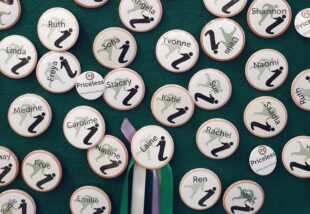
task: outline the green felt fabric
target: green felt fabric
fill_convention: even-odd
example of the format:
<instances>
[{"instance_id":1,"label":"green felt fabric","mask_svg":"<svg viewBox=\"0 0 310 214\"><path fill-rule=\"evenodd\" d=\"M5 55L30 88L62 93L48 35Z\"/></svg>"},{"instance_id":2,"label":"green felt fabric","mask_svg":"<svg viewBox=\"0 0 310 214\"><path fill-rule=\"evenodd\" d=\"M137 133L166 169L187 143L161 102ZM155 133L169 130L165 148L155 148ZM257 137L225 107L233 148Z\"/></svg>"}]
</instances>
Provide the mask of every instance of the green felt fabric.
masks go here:
<instances>
[{"instance_id":1,"label":"green felt fabric","mask_svg":"<svg viewBox=\"0 0 310 214\"><path fill-rule=\"evenodd\" d=\"M219 110L213 111L207 111L196 108L194 115L188 123L178 128L167 128L175 140L175 153L171 163L174 175L174 214L187 214L202 213L188 208L183 204L179 196L178 189L179 182L185 173L193 168L204 167L212 170L220 177L224 191L232 183L241 179L251 179L261 184L265 191L266 197L265 203L260 213L278 213L285 214L298 213L302 214L310 213L310 181L299 179L289 174L284 168L280 159L283 146L289 139L298 135L310 135L309 127L310 121L309 113L298 108L290 98L290 86L293 79L300 71L310 68L309 51L310 39L305 39L298 35L292 24L286 33L278 38L270 40L259 38L249 31L246 21L246 10L234 18L245 30L247 42L246 47L242 54L238 59L225 63L217 62L210 59L201 51L198 62L193 69L183 74L176 74L165 71L158 63L155 56L155 46L158 39L164 32L173 29L182 29L192 33L198 40L203 26L209 21L216 18L205 9L202 0L163 0L164 15L160 25L152 31L147 33L132 33L138 42L138 53L134 61L129 67L140 73L146 84L146 95L142 103L136 109L126 112L114 110L107 106L102 99L94 101L85 101L73 90L64 94L52 94L41 88L36 79L35 72L23 80L13 80L0 75L0 144L11 148L16 154L20 161L31 151L38 149L45 149L55 154L62 163L63 171L63 180L57 189L49 193L38 193L31 190L24 182L20 173L14 183L0 191L13 188L25 190L33 196L37 204L39 213L52 214L69 213L69 200L72 193L76 188L85 185L94 185L100 187L108 193L112 201L113 207L113 213L119 213L122 187L124 180L124 175L112 180L103 179L95 175L87 164L85 151L74 148L66 142L62 129L63 120L67 112L74 107L81 105L88 105L94 107L100 111L106 120L108 133L116 136L126 142L120 131L120 125L124 117L129 118L137 128L152 124L158 124L152 116L150 108L150 100L155 90L164 85L170 83L179 84L186 87L192 75L199 70L207 67L221 69L228 75L232 82L233 90L232 98L226 106ZM92 53L92 43L96 35L103 29L113 26L123 27L118 15L118 0L112 0L103 7L98 9L86 9L77 5L71 0L22 0L22 17L16 26L9 30L0 32L0 39L13 34L26 35L35 45L41 57L47 51L39 41L36 31L37 22L41 14L47 9L57 6L67 8L74 13L80 23L80 35L76 44L70 51L78 57L83 70L95 70L105 75L109 70L101 66L95 59ZM43 96L51 105L53 112L53 120L48 130L41 136L34 138L25 138L17 135L10 129L7 119L7 111L10 104L16 97L25 93L33 93ZM286 105L289 116L288 123L284 131L276 137L269 139L260 139L250 134L246 129L243 123L243 112L248 102L261 95L269 95L278 98ZM288 77L284 85L272 92L261 92L254 89L247 83L244 73L244 68L246 61L252 53L263 48L273 48L283 53L287 58L290 68ZM241 142L236 154L224 160L210 160L203 156L199 151L195 143L195 135L198 128L205 120L217 117L228 119L236 125L241 135ZM252 149L261 144L266 144L274 148L279 158L278 164L274 173L266 177L259 177L252 172L248 163L248 156ZM294 15L303 8L310 7L310 2L303 0L290 1ZM205 212L215 214L224 213L221 199L216 205ZM150 190L148 190L147 207L150 207ZM149 188L152 182L147 182Z\"/></svg>"}]
</instances>

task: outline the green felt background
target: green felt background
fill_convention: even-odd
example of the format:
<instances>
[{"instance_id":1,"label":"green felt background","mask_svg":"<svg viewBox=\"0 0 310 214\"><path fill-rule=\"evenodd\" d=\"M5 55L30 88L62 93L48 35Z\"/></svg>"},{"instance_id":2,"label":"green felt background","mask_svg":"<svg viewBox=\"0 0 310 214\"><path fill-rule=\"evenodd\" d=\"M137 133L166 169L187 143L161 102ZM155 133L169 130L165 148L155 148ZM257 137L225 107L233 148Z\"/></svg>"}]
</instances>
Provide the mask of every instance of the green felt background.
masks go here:
<instances>
[{"instance_id":1,"label":"green felt background","mask_svg":"<svg viewBox=\"0 0 310 214\"><path fill-rule=\"evenodd\" d=\"M26 191L32 195L37 203L39 213L54 214L69 213L69 199L73 191L77 188L84 185L95 185L105 190L110 196L113 206L113 213L119 213L119 206L124 176L112 180L102 179L93 173L87 163L85 151L76 149L66 142L62 129L62 122L67 112L74 107L81 105L88 105L94 107L100 111L106 120L108 133L125 140L120 131L120 125L124 117L129 118L134 124L138 128L151 124L158 124L153 117L150 110L150 100L155 90L166 84L173 83L187 87L189 80L194 73L201 69L209 67L223 70L231 79L233 87L233 93L230 102L220 110L212 111L207 111L196 108L194 115L188 123L178 128L167 128L175 140L175 152L171 165L174 175L174 209L176 214L185 214L200 213L186 207L179 198L178 185L183 175L193 168L204 167L212 170L220 177L224 191L231 183L241 179L251 179L261 184L265 191L266 201L260 213L279 213L283 214L300 213L310 213L310 193L309 180L303 180L290 175L284 168L280 159L274 173L266 177L257 176L251 170L248 164L248 156L253 148L261 144L266 144L274 148L279 158L284 145L290 138L300 135L310 135L309 127L310 121L309 113L298 108L290 98L290 86L293 79L300 71L310 68L309 51L310 39L305 39L298 35L292 24L286 33L280 37L270 40L263 39L256 36L249 30L246 21L246 10L232 19L240 23L246 34L246 47L241 56L235 60L225 63L217 62L210 59L201 51L198 62L193 69L184 74L174 74L163 69L158 63L155 56L155 46L158 39L164 32L173 29L183 29L191 33L198 39L203 26L215 17L208 12L204 6L202 0L162 0L164 11L163 18L159 26L149 33L133 33L138 45L138 53L134 61L129 67L139 72L146 83L146 95L142 103L136 109L126 112L114 110L107 106L102 99L90 102L82 99L75 90L60 95L50 93L41 88L36 79L34 71L29 77L22 80L13 80L0 75L0 144L11 148L21 161L30 150L45 149L54 153L62 163L63 169L63 180L57 189L49 193L38 193L31 190L24 182L20 173L14 183L0 191L12 188L18 188ZM115 26L123 27L118 15L118 0L112 0L100 9L86 9L77 5L71 0L22 0L22 17L16 26L9 30L0 32L0 39L13 34L19 34L28 37L35 45L41 57L47 51L39 41L36 31L37 22L40 16L45 10L57 6L66 8L74 13L80 23L80 36L75 46L70 50L80 61L83 70L96 70L104 76L109 70L101 66L95 59L92 53L92 43L96 35L105 28ZM45 97L53 109L53 120L48 130L41 136L34 138L26 138L16 135L10 128L7 121L7 111L10 104L16 97L25 93L34 93ZM246 129L243 123L243 112L248 102L261 95L271 95L281 100L286 105L289 116L288 124L282 133L272 139L260 139L250 134ZM272 92L261 92L254 89L247 83L244 73L244 68L246 61L252 53L263 48L273 48L283 53L287 58L290 68L288 77L284 85ZM201 154L195 144L195 135L198 128L205 120L217 117L228 119L236 125L241 135L241 142L236 154L224 160L209 160ZM302 9L310 6L310 2L306 0L290 1L294 17ZM217 214L224 213L221 199L214 207L204 212Z\"/></svg>"}]
</instances>

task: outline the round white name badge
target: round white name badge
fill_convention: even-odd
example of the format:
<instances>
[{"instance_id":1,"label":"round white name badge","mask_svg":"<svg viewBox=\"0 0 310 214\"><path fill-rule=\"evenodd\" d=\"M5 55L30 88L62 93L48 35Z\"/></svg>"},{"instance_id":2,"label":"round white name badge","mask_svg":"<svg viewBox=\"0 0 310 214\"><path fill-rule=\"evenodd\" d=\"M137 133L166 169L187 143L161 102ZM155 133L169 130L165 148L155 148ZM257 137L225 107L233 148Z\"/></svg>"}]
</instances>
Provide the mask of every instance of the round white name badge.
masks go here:
<instances>
[{"instance_id":1,"label":"round white name badge","mask_svg":"<svg viewBox=\"0 0 310 214\"><path fill-rule=\"evenodd\" d=\"M298 74L295 78L291 86L291 95L294 102L298 107L304 110L309 111L310 111L310 69L308 69Z\"/></svg>"},{"instance_id":2,"label":"round white name badge","mask_svg":"<svg viewBox=\"0 0 310 214\"><path fill-rule=\"evenodd\" d=\"M87 100L93 100L97 99L103 95L105 89L104 80L102 76L98 73L93 71L86 71L81 74L81 75L77 77L75 85L76 89L80 96Z\"/></svg>"},{"instance_id":3,"label":"round white name badge","mask_svg":"<svg viewBox=\"0 0 310 214\"><path fill-rule=\"evenodd\" d=\"M221 184L220 180L216 174L210 170L202 168L198 168L190 171L184 175L180 183L179 187L179 191L182 201L189 207L195 210L206 210L210 208L215 205L220 198L221 194Z\"/></svg>"},{"instance_id":4,"label":"round white name badge","mask_svg":"<svg viewBox=\"0 0 310 214\"><path fill-rule=\"evenodd\" d=\"M76 42L78 38L79 34L79 25L76 18L71 12L66 9L58 7L54 7L44 12L40 18L37 26L37 30L39 38L41 42L47 49L55 51L65 51L71 48Z\"/></svg>"},{"instance_id":5,"label":"round white name badge","mask_svg":"<svg viewBox=\"0 0 310 214\"><path fill-rule=\"evenodd\" d=\"M67 92L72 89L75 85L76 79L80 75L81 71L80 63L75 56L68 52L62 52L50 51L41 57L38 63L36 71L37 80L42 87L48 91L55 93L63 93Z\"/></svg>"},{"instance_id":6,"label":"round white name badge","mask_svg":"<svg viewBox=\"0 0 310 214\"><path fill-rule=\"evenodd\" d=\"M131 152L134 159L139 165L145 168L150 169L159 169L163 167L170 162L173 156L174 150L174 143L172 138L170 134L164 129L158 126L146 126L137 131L132 140L131 145Z\"/></svg>"},{"instance_id":7,"label":"round white name badge","mask_svg":"<svg viewBox=\"0 0 310 214\"><path fill-rule=\"evenodd\" d=\"M1 211L2 213L11 214L17 212L24 214L36 214L36 206L35 202L31 196L27 193L23 191L15 189L11 189L13 190L8 190L1 193L0 196L0 203Z\"/></svg>"},{"instance_id":8,"label":"round white name badge","mask_svg":"<svg viewBox=\"0 0 310 214\"><path fill-rule=\"evenodd\" d=\"M153 115L157 121L167 126L175 127L180 126L184 124L189 121L192 116L194 112L194 104L193 100L191 96L187 90L181 86L175 85L165 85L158 89L154 94L151 101L151 108Z\"/></svg>"},{"instance_id":9,"label":"round white name badge","mask_svg":"<svg viewBox=\"0 0 310 214\"><path fill-rule=\"evenodd\" d=\"M253 149L250 155L249 160L249 164L253 172L254 172L259 175L265 176L270 174L275 170L277 162L277 159L276 154L273 149L267 146L263 145L262 145Z\"/></svg>"},{"instance_id":10,"label":"round white name badge","mask_svg":"<svg viewBox=\"0 0 310 214\"><path fill-rule=\"evenodd\" d=\"M106 127L105 122L101 114L95 109L91 107L87 106L80 106L71 110L66 116L63 123L63 128L64 134L68 142L73 146L80 149L88 149L93 147L100 143L100 142L104 136Z\"/></svg>"},{"instance_id":11,"label":"round white name badge","mask_svg":"<svg viewBox=\"0 0 310 214\"><path fill-rule=\"evenodd\" d=\"M16 98L12 103L9 108L8 113L8 118L9 124L13 131L22 136L27 137L34 137L40 135L47 130L51 122L52 118L52 112L50 107L46 100L39 96L34 94L26 94Z\"/></svg>"},{"instance_id":12,"label":"round white name badge","mask_svg":"<svg viewBox=\"0 0 310 214\"><path fill-rule=\"evenodd\" d=\"M23 36L17 35L12 35L2 39L0 43L0 69L3 74L8 77L14 79L21 79L31 74L35 68L37 61L37 52L35 47L32 42Z\"/></svg>"},{"instance_id":13,"label":"round white name badge","mask_svg":"<svg viewBox=\"0 0 310 214\"><path fill-rule=\"evenodd\" d=\"M0 30L5 30L10 28L14 26L18 21L20 17L21 13L21 7L20 0L1 0L0 3L1 12L0 13Z\"/></svg>"}]
</instances>

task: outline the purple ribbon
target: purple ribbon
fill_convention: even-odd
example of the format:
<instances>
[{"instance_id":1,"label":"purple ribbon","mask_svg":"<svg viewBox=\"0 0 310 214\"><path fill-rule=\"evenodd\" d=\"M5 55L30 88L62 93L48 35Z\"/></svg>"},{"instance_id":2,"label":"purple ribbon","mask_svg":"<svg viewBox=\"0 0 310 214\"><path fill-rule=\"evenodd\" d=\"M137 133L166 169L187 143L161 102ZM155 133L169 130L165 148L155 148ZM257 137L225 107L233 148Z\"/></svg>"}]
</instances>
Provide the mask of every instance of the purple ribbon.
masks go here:
<instances>
[{"instance_id":1,"label":"purple ribbon","mask_svg":"<svg viewBox=\"0 0 310 214\"><path fill-rule=\"evenodd\" d=\"M158 176L156 170L152 170L153 185L152 186L152 214L159 214L160 200L160 188ZM126 139L131 143L133 137L136 132L136 130L134 127L127 118L125 118L121 126L121 130Z\"/></svg>"}]
</instances>

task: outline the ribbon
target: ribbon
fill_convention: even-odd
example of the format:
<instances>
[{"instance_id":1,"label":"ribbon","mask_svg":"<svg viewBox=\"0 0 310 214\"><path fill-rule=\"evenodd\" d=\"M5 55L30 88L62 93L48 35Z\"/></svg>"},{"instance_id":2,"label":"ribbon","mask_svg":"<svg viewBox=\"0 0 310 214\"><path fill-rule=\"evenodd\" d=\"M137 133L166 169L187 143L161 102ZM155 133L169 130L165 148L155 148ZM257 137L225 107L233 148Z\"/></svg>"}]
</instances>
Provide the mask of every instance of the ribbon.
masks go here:
<instances>
[{"instance_id":1,"label":"ribbon","mask_svg":"<svg viewBox=\"0 0 310 214\"><path fill-rule=\"evenodd\" d=\"M171 168L169 164L157 171L152 169L152 178L153 182L152 187L152 214L173 214L173 176ZM128 182L130 174L132 167L134 167L133 172L132 196L131 205L131 214L143 214L144 210L145 189L146 175L146 169L141 167L132 159L128 165L127 171L124 184L121 205L120 214L129 214L128 210L129 204L128 198L129 192L128 193L129 186ZM124 119L124 120L121 126L121 130L124 135L130 143L136 131L135 129L128 119ZM166 190L161 192L160 189ZM158 178L161 177L161 179Z\"/></svg>"}]
</instances>

